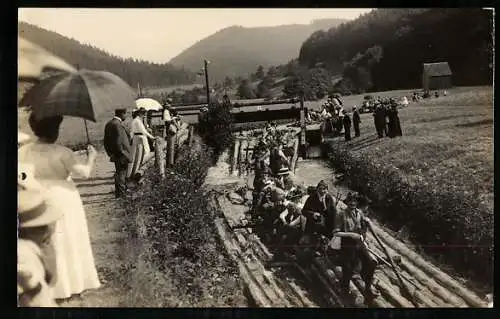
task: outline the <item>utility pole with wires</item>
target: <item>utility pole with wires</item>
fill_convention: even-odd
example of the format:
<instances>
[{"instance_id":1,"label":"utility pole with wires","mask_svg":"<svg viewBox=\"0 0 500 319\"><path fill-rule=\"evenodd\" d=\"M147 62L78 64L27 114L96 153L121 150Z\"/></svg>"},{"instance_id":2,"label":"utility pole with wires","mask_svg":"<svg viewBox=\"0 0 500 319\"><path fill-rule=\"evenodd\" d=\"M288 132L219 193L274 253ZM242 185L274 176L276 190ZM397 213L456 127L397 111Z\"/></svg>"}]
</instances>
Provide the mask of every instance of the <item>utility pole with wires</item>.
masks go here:
<instances>
[{"instance_id":1,"label":"utility pole with wires","mask_svg":"<svg viewBox=\"0 0 500 319\"><path fill-rule=\"evenodd\" d=\"M208 64L210 63L209 61L205 59L204 62L204 71L206 88L207 104L207 108L209 107L210 103L210 91L209 86L208 69Z\"/></svg>"}]
</instances>

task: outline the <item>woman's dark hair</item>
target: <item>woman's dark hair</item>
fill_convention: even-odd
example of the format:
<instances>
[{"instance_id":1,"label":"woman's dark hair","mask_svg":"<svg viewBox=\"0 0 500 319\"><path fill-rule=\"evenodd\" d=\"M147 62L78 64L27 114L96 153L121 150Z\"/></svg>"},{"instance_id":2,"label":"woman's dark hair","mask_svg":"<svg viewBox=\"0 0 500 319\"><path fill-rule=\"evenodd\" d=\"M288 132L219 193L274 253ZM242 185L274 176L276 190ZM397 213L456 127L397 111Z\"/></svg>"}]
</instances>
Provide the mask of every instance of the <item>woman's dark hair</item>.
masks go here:
<instances>
[{"instance_id":1,"label":"woman's dark hair","mask_svg":"<svg viewBox=\"0 0 500 319\"><path fill-rule=\"evenodd\" d=\"M132 118L135 119L138 115L138 111L133 111L132 114Z\"/></svg>"},{"instance_id":2,"label":"woman's dark hair","mask_svg":"<svg viewBox=\"0 0 500 319\"><path fill-rule=\"evenodd\" d=\"M63 119L63 116L56 116L39 119L38 120L34 112L32 112L29 117L29 124L33 132L38 138L42 139L46 142L53 143L57 140L59 132L60 125Z\"/></svg>"}]
</instances>

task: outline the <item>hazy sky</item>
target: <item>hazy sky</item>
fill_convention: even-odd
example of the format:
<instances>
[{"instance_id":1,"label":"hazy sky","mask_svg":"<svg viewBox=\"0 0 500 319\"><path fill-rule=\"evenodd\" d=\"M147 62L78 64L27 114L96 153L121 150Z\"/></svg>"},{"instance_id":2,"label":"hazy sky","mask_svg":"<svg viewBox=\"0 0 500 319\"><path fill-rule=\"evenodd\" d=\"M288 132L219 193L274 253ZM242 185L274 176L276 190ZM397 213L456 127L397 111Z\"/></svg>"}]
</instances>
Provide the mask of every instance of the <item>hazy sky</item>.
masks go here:
<instances>
[{"instance_id":1,"label":"hazy sky","mask_svg":"<svg viewBox=\"0 0 500 319\"><path fill-rule=\"evenodd\" d=\"M371 9L254 9L131 9L86 9L56 8L23 8L18 11L19 20L71 37L81 42L91 44L118 56L139 58L155 62L166 62L199 40L214 33L219 30L232 25L240 25L245 27L266 26L289 24L306 24L315 19L336 18L353 19Z\"/></svg>"}]
</instances>

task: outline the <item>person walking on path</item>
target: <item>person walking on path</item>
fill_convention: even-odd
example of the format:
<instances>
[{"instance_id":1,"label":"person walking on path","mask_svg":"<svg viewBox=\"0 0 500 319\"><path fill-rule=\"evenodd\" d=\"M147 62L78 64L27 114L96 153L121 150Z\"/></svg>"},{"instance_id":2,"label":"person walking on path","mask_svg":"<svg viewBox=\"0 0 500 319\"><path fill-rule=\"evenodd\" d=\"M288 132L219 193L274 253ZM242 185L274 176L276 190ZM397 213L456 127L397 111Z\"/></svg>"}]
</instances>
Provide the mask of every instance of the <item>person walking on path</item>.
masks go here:
<instances>
[{"instance_id":1,"label":"person walking on path","mask_svg":"<svg viewBox=\"0 0 500 319\"><path fill-rule=\"evenodd\" d=\"M58 137L60 125L63 120L62 116L47 117L39 120L33 112L28 120L33 132L39 138L35 142L24 145L18 149L18 159L19 163L31 165L34 177L40 184L55 205L55 209L59 209L65 212L61 220L57 221L52 239L55 251L56 267L57 278L53 290L53 298L58 299L66 299L75 294L79 294L86 290L100 288L100 283L94 261L85 213L79 191L71 178L74 175L89 178L96 159L97 153L94 147L88 145L88 157L86 163L80 163L71 149L55 143Z\"/></svg>"},{"instance_id":2,"label":"person walking on path","mask_svg":"<svg viewBox=\"0 0 500 319\"><path fill-rule=\"evenodd\" d=\"M343 119L344 133L345 141L350 141L351 139L351 120L349 116L345 110L343 112Z\"/></svg>"},{"instance_id":3,"label":"person walking on path","mask_svg":"<svg viewBox=\"0 0 500 319\"><path fill-rule=\"evenodd\" d=\"M141 167L151 156L151 151L148 139L149 138L154 140L154 136L150 133L147 130L143 123L143 120L146 113L146 109L140 109L135 113L136 117L132 120L131 125L131 129L132 147L131 154L132 160L128 166L127 177L131 179L137 179L137 172Z\"/></svg>"},{"instance_id":4,"label":"person walking on path","mask_svg":"<svg viewBox=\"0 0 500 319\"><path fill-rule=\"evenodd\" d=\"M350 294L349 286L355 270L361 262L361 277L365 283L365 294L371 297L375 297L379 295L378 291L372 290L373 278L376 267L376 263L370 255L366 248L365 237L369 221L357 207L357 202L353 193L349 193L344 201L348 208L336 214L333 235L341 238L340 256L342 269L341 288L345 294Z\"/></svg>"},{"instance_id":5,"label":"person walking on path","mask_svg":"<svg viewBox=\"0 0 500 319\"><path fill-rule=\"evenodd\" d=\"M355 133L355 137L359 137L360 135L360 128L359 126L360 122L361 122L359 113L355 105L353 108L353 120L352 118Z\"/></svg>"},{"instance_id":6,"label":"person walking on path","mask_svg":"<svg viewBox=\"0 0 500 319\"><path fill-rule=\"evenodd\" d=\"M129 136L123 122L126 118L127 109L116 109L114 118L107 123L105 127L104 138L104 147L112 163L113 161L115 165L115 197L118 198L124 197L126 192L126 181L128 165L133 160Z\"/></svg>"}]
</instances>

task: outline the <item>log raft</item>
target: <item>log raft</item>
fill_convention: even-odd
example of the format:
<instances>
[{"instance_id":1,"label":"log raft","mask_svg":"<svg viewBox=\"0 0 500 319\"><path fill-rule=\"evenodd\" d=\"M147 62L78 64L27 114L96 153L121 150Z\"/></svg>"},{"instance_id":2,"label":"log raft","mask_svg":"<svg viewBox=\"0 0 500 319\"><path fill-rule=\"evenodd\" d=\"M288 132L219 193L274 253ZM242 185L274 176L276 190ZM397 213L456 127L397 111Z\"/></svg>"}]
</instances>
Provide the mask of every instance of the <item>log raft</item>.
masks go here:
<instances>
[{"instance_id":1,"label":"log raft","mask_svg":"<svg viewBox=\"0 0 500 319\"><path fill-rule=\"evenodd\" d=\"M457 282L421 257L412 251L402 243L387 233L373 222L376 231L380 238L386 245L388 252L393 256L399 255L401 260L397 267L400 275L408 278L413 284L407 283L411 296L406 295L392 269L384 264L380 263L375 274L374 286L382 295L372 300L366 299L364 295L364 281L356 274L351 283L352 296L347 298L340 293L339 284L341 276L341 267L327 256L312 257L309 266L293 261L284 262L274 267L272 261L274 257L272 252L263 244L258 235L249 229L232 230L228 227L222 230L235 236L235 242L247 250L252 252L253 258L261 260L257 268L265 282L275 280L272 284L265 284L260 280L252 279L261 290L270 289L274 292L261 293L261 295L275 298L274 307L365 307L388 308L414 307L410 299L417 303L419 308L446 307L487 307L486 302L478 303L480 299L476 294ZM236 216L231 203L223 196L219 196L218 200L225 203L219 207L222 211L227 224L235 224ZM304 283L299 287L296 282L279 277L274 271L278 268L286 268L295 274L297 280ZM372 236L368 235L367 241L371 249L380 256L385 255ZM311 297L319 294L323 297ZM296 247L298 254L301 247Z\"/></svg>"}]
</instances>

